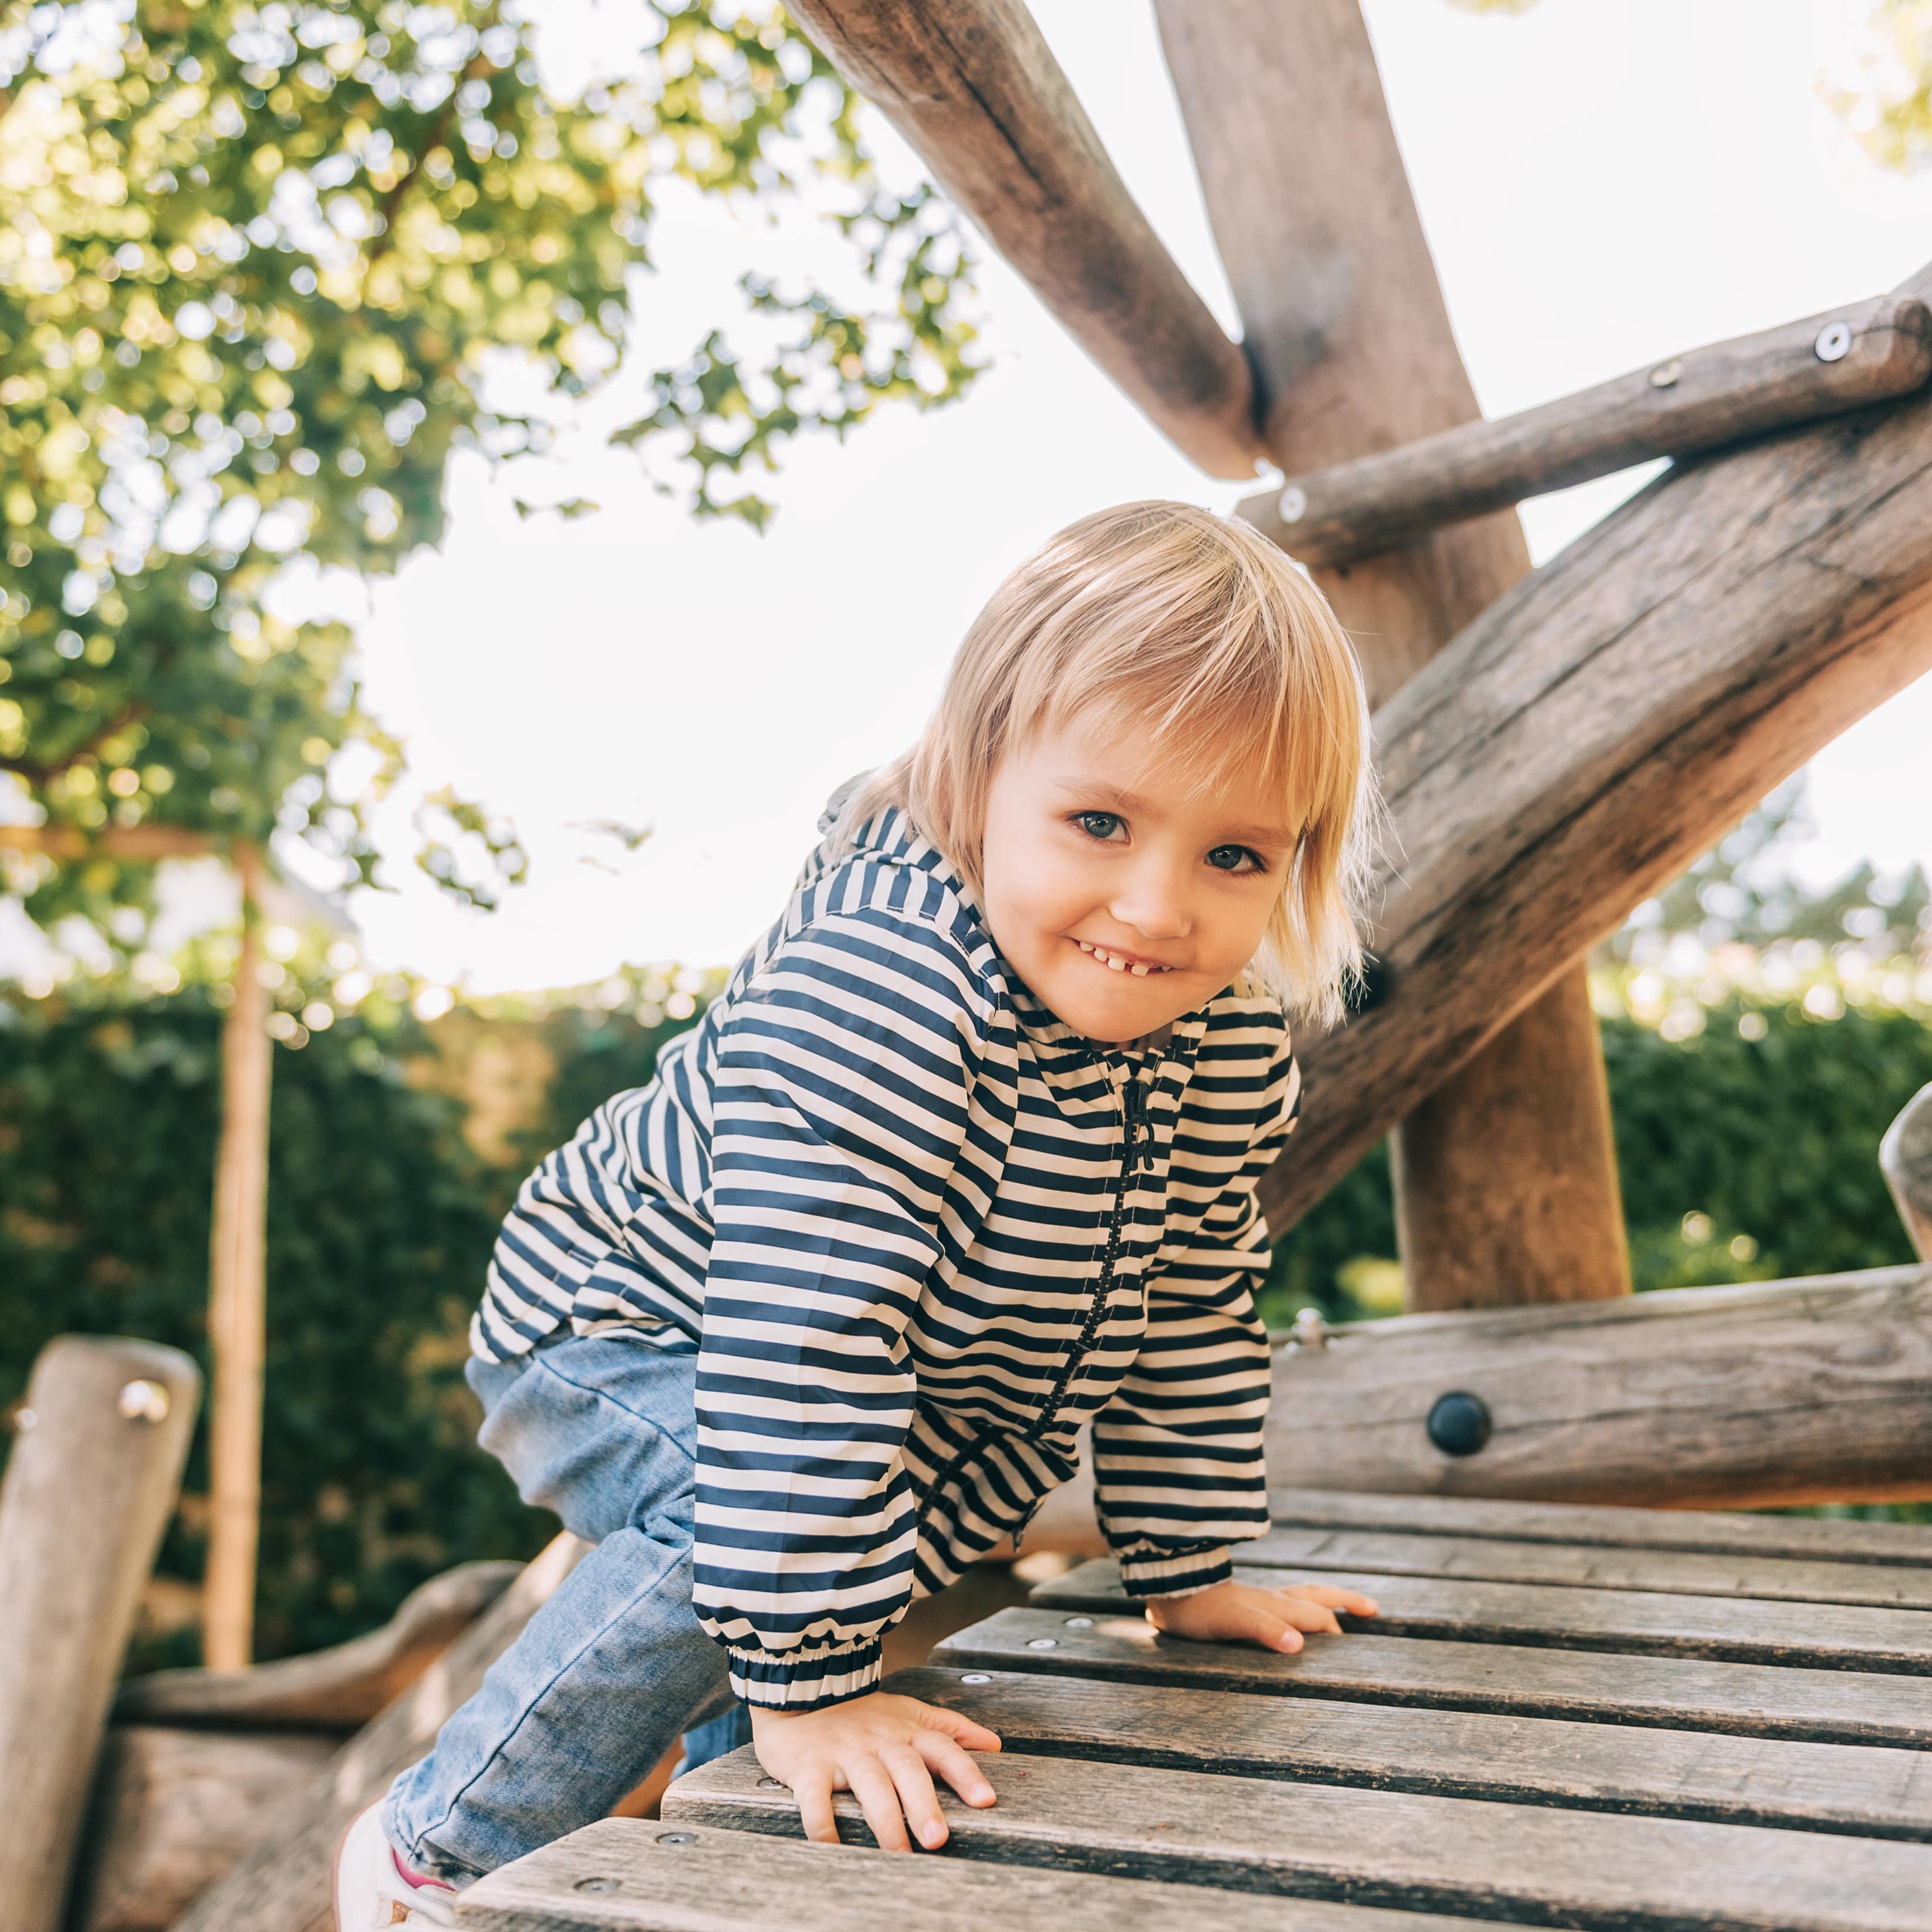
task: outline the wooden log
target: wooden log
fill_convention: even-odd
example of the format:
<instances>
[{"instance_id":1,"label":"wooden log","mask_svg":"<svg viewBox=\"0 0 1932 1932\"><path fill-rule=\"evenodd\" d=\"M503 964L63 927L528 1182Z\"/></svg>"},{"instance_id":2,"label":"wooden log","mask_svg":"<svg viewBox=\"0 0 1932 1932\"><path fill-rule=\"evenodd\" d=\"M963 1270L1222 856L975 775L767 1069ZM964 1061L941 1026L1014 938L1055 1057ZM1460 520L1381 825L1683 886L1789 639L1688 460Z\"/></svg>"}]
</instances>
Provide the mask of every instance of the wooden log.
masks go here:
<instances>
[{"instance_id":1,"label":"wooden log","mask_svg":"<svg viewBox=\"0 0 1932 1932\"><path fill-rule=\"evenodd\" d=\"M1073 1676L977 1672L929 1666L895 1673L881 1688L962 1712L994 1730L1007 1750L1228 1774L1342 1784L1925 1841L1932 1838L1932 1816L1921 1791L1927 1760L1920 1751L1732 1737L1616 1725L1306 1699L1293 1700Z\"/></svg>"},{"instance_id":2,"label":"wooden log","mask_svg":"<svg viewBox=\"0 0 1932 1932\"><path fill-rule=\"evenodd\" d=\"M308 1783L336 1748L326 1734L301 1731L235 1733L144 1726L115 1726L106 1734L81 1869L85 1874L70 1920L74 1932L166 1932L197 1894L225 1875L267 1828L279 1808Z\"/></svg>"},{"instance_id":3,"label":"wooden log","mask_svg":"<svg viewBox=\"0 0 1932 1932\"><path fill-rule=\"evenodd\" d=\"M396 1775L425 1755L444 1720L479 1687L487 1670L508 1646L590 1546L566 1533L558 1536L477 1622L406 1692L332 1756L325 1767L278 1815L273 1824L230 1874L200 1897L177 1922L172 1932L334 1932L330 1882L333 1855L341 1833L353 1816L380 1796Z\"/></svg>"},{"instance_id":4,"label":"wooden log","mask_svg":"<svg viewBox=\"0 0 1932 1932\"><path fill-rule=\"evenodd\" d=\"M791 15L854 88L874 103L924 160L942 186L1028 282L1082 348L1179 448L1213 476L1250 478L1267 454L1253 422L1253 382L1246 360L1190 286L1128 193L1022 0L930 0L915 8L886 0L800 0Z\"/></svg>"},{"instance_id":5,"label":"wooden log","mask_svg":"<svg viewBox=\"0 0 1932 1932\"><path fill-rule=\"evenodd\" d=\"M1374 1619L1343 1619L1345 1627L1384 1636L1539 1646L1648 1656L1694 1658L1908 1676L1932 1676L1932 1612L1911 1609L1812 1604L1795 1612L1790 1604L1639 1591L1487 1581L1237 1561L1236 1580L1270 1589L1301 1583L1334 1584L1370 1594L1381 1610ZM1112 1560L1094 1560L1036 1587L1029 1600L1042 1608L1123 1614L1130 1603Z\"/></svg>"},{"instance_id":6,"label":"wooden log","mask_svg":"<svg viewBox=\"0 0 1932 1932\"><path fill-rule=\"evenodd\" d=\"M116 1716L124 1723L219 1725L224 1727L311 1726L328 1730L358 1730L404 1692L520 1575L524 1566L512 1562L478 1562L460 1565L424 1583L408 1596L388 1622L376 1630L327 1649L236 1672L186 1670L156 1672L124 1683L116 1702Z\"/></svg>"},{"instance_id":7,"label":"wooden log","mask_svg":"<svg viewBox=\"0 0 1932 1932\"><path fill-rule=\"evenodd\" d=\"M1322 1352L1278 1351L1268 1439L1270 1468L1315 1486L1606 1503L1633 1501L1686 1508L1794 1506L1833 1501L1898 1501L1932 1497L1932 1267L1745 1286L1664 1292L1623 1300L1556 1308L1412 1316L1342 1329ZM1430 1438L1429 1417L1450 1393L1477 1396L1490 1418L1487 1441L1472 1454L1447 1454Z\"/></svg>"},{"instance_id":8,"label":"wooden log","mask_svg":"<svg viewBox=\"0 0 1932 1932\"><path fill-rule=\"evenodd\" d=\"M1304 1052L1309 1099L1293 1150L1264 1180L1262 1197L1277 1228L1295 1220L1386 1130L1605 934L1844 728L1932 665L1932 401L1921 397L1839 418L1673 468L1481 617L1384 706L1376 721L1382 778L1396 834L1372 944L1384 971L1381 1001Z\"/></svg>"},{"instance_id":9,"label":"wooden log","mask_svg":"<svg viewBox=\"0 0 1932 1932\"><path fill-rule=\"evenodd\" d=\"M1460 1912L1610 1932L1923 1932L1932 1883L1932 1846L1867 1838L1745 1827L1197 1773L1002 1751L977 1760L998 1795L994 1808L977 1811L943 1796L952 1858L1130 1874L1162 1882L1184 1880L1278 1895L1327 1897L1389 1908ZM797 1802L744 1750L700 1767L674 1784L664 1801L664 1822L797 1835ZM870 1843L858 1803L842 1793L834 1800L842 1837Z\"/></svg>"},{"instance_id":10,"label":"wooden log","mask_svg":"<svg viewBox=\"0 0 1932 1932\"><path fill-rule=\"evenodd\" d=\"M1670 1550L1820 1562L1932 1567L1932 1525L1594 1505L1548 1505L1530 1502L1276 1487L1270 1491L1270 1516L1277 1525L1293 1527L1391 1529L1436 1537L1505 1539L1513 1544L1552 1543L1613 1550Z\"/></svg>"},{"instance_id":11,"label":"wooden log","mask_svg":"<svg viewBox=\"0 0 1932 1932\"><path fill-rule=\"evenodd\" d=\"M1290 1903L1195 1884L1174 1885L1095 1874L892 1854L853 1846L826 1846L698 1826L609 1820L589 1826L489 1876L463 1894L459 1921L470 1932L632 1932L646 1924L656 1932L985 1932L989 1926L1053 1928L1053 1932L1173 1932L1176 1927L1203 1925L1218 1932L1478 1932L1477 1922L1299 1900Z\"/></svg>"},{"instance_id":12,"label":"wooden log","mask_svg":"<svg viewBox=\"0 0 1932 1932\"><path fill-rule=\"evenodd\" d=\"M238 1670L250 1662L259 1528L262 1414L266 1338L266 1228L272 1046L266 1030L271 1001L262 979L258 860L246 854L241 859L242 938L222 1041L222 1124L218 1151L211 1236L209 1336L213 1366L209 1436L209 1535L203 1589L203 1662L212 1670Z\"/></svg>"},{"instance_id":13,"label":"wooden log","mask_svg":"<svg viewBox=\"0 0 1932 1932\"><path fill-rule=\"evenodd\" d=\"M968 1672L1020 1671L1298 1698L1315 1698L1838 1744L1900 1748L1924 1753L1932 1736L1932 1679L1918 1676L1370 1635L1314 1636L1293 1656L1239 1646L1188 1642L1160 1636L1142 1616L1095 1614L1090 1628L1070 1625L1066 1611L1012 1608L950 1636L934 1650L932 1664Z\"/></svg>"},{"instance_id":14,"label":"wooden log","mask_svg":"<svg viewBox=\"0 0 1932 1932\"><path fill-rule=\"evenodd\" d=\"M200 1393L200 1371L181 1352L136 1340L62 1336L47 1346L35 1364L0 1495L0 1893L8 1932L51 1932L60 1924L73 1858L112 1685L160 1538L174 1505Z\"/></svg>"},{"instance_id":15,"label":"wooden log","mask_svg":"<svg viewBox=\"0 0 1932 1932\"><path fill-rule=\"evenodd\" d=\"M1269 451L1289 473L1343 463L1480 420L1390 122L1358 0L1157 0L1156 15L1216 237L1258 376ZM1620 1295L1630 1285L1599 1032L1578 958L1568 980L1522 1011L1456 1074L1410 1094L1393 1143L1398 1225L1409 1306L1430 1309ZM1376 706L1530 568L1521 526L1512 511L1430 532L1370 561L1313 572L1354 639Z\"/></svg>"},{"instance_id":16,"label":"wooden log","mask_svg":"<svg viewBox=\"0 0 1932 1932\"><path fill-rule=\"evenodd\" d=\"M1919 1090L1898 1117L1881 1144L1880 1164L1903 1223L1921 1258L1932 1264L1932 1084Z\"/></svg>"},{"instance_id":17,"label":"wooden log","mask_svg":"<svg viewBox=\"0 0 1932 1932\"><path fill-rule=\"evenodd\" d=\"M1932 311L1914 298L1888 296L1672 357L1578 394L1496 422L1476 421L1409 445L1286 480L1282 488L1244 501L1239 513L1305 563L1335 566L1400 546L1426 530L1478 516L1660 457L1692 454L1916 390L1932 375Z\"/></svg>"}]
</instances>

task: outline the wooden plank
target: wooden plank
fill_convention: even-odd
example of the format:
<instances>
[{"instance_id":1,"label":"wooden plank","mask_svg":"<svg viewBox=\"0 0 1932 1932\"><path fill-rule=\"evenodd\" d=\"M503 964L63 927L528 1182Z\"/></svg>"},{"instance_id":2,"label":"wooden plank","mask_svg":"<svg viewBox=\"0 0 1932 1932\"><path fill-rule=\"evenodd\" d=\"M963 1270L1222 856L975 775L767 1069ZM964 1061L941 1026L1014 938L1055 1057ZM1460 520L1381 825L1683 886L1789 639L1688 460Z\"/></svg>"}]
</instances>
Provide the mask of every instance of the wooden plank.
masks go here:
<instances>
[{"instance_id":1,"label":"wooden plank","mask_svg":"<svg viewBox=\"0 0 1932 1932\"><path fill-rule=\"evenodd\" d=\"M1094 1613L1090 1627L1070 1622L1066 1612L1028 1608L1006 1610L946 1639L933 1652L934 1663L967 1670L1023 1670L1288 1696L1318 1697L1814 1742L1932 1750L1932 1681L1918 1677L1484 1643L1413 1640L1360 1634L1309 1638L1303 1652L1291 1656L1242 1646L1198 1644L1160 1636L1142 1616Z\"/></svg>"},{"instance_id":2,"label":"wooden plank","mask_svg":"<svg viewBox=\"0 0 1932 1932\"><path fill-rule=\"evenodd\" d=\"M1240 1564L1234 1571L1238 1580L1268 1588L1301 1582L1336 1584L1374 1597L1382 1613L1374 1619L1343 1619L1346 1627L1376 1634L1648 1655L1695 1658L1888 1674L1932 1676L1932 1612L1826 1604L1804 1606L1746 1598L1678 1595L1634 1589L1600 1589L1448 1579L1433 1576ZM1030 1601L1044 1608L1120 1611L1129 1601L1112 1561L1092 1561L1034 1589Z\"/></svg>"},{"instance_id":3,"label":"wooden plank","mask_svg":"<svg viewBox=\"0 0 1932 1932\"><path fill-rule=\"evenodd\" d=\"M1253 420L1253 380L1240 346L1230 340L1184 276L1126 189L1050 50L1021 0L928 0L916 8L887 0L800 0L791 15L855 88L875 104L928 165L940 184L1025 280L1078 344L1177 446L1214 476L1251 478L1267 453Z\"/></svg>"},{"instance_id":4,"label":"wooden plank","mask_svg":"<svg viewBox=\"0 0 1932 1932\"><path fill-rule=\"evenodd\" d=\"M1655 1292L1616 1302L1412 1316L1340 1329L1323 1349L1277 1351L1267 1438L1270 1466L1310 1486L1606 1503L1627 1501L1697 1507L1904 1499L1932 1495L1932 1266L1786 1282ZM1450 1391L1474 1394L1489 1410L1492 1432L1477 1454L1450 1456L1430 1442L1426 1420L1438 1399Z\"/></svg>"},{"instance_id":5,"label":"wooden plank","mask_svg":"<svg viewBox=\"0 0 1932 1932\"><path fill-rule=\"evenodd\" d=\"M200 1390L200 1370L181 1351L137 1340L64 1336L41 1350L14 1424L17 1435L0 1486L0 1913L8 1932L52 1932L62 1921L64 1898L107 1708L140 1598L176 1500Z\"/></svg>"},{"instance_id":6,"label":"wooden plank","mask_svg":"<svg viewBox=\"0 0 1932 1932\"><path fill-rule=\"evenodd\" d=\"M500 1869L459 1895L454 1916L466 1932L987 1932L988 1927L1052 1928L1052 1932L1174 1932L1175 1928L1205 1924L1217 1932L1477 1932L1474 1920L1395 1912L1076 1871L881 1852L868 1846L817 1845L678 1822L605 1820Z\"/></svg>"},{"instance_id":7,"label":"wooden plank","mask_svg":"<svg viewBox=\"0 0 1932 1932\"><path fill-rule=\"evenodd\" d=\"M1863 714L1932 667L1932 400L1922 394L1676 466L1476 620L1384 705L1376 719L1380 772L1393 824L1371 944L1382 969L1378 1001L1304 1049L1308 1096L1292 1158L1277 1162L1261 1184L1262 1200L1277 1230L1293 1222L1376 1141L1644 897L1674 877L1768 790ZM1932 295L1932 269L1900 292Z\"/></svg>"},{"instance_id":8,"label":"wooden plank","mask_svg":"<svg viewBox=\"0 0 1932 1932\"><path fill-rule=\"evenodd\" d=\"M1094 1678L927 1666L894 1673L884 1688L962 1712L995 1730L1008 1750L1194 1770L1927 1841L1932 1839L1932 1763L1923 1753L1429 1708L1256 1695Z\"/></svg>"},{"instance_id":9,"label":"wooden plank","mask_svg":"<svg viewBox=\"0 0 1932 1932\"><path fill-rule=\"evenodd\" d=\"M1006 1752L978 1759L998 1794L995 1807L979 1811L942 1798L956 1857L1125 1873L1166 1881L1190 1877L1245 1890L1325 1897L1397 1909L1458 1912L1606 1932L1684 1932L1694 1927L1751 1932L1924 1932L1932 1889L1932 1846L1858 1838L1197 1773ZM789 1790L764 1778L748 1748L687 1773L665 1794L664 1822L797 1834L797 1810ZM861 1844L869 1838L855 1802L837 1800L840 1831Z\"/></svg>"},{"instance_id":10,"label":"wooden plank","mask_svg":"<svg viewBox=\"0 0 1932 1932\"><path fill-rule=\"evenodd\" d=\"M1306 564L1340 565L1401 545L1426 530L1479 516L1659 457L1697 454L1792 424L1911 392L1932 376L1932 310L1916 298L1889 296L1673 356L1579 393L1496 422L1473 422L1409 445L1286 480L1281 488L1243 502L1239 513Z\"/></svg>"},{"instance_id":11,"label":"wooden plank","mask_svg":"<svg viewBox=\"0 0 1932 1932\"><path fill-rule=\"evenodd\" d=\"M1932 1263L1932 1084L1928 1084L1907 1104L1888 1130L1881 1145L1880 1163L1903 1222L1921 1258Z\"/></svg>"},{"instance_id":12,"label":"wooden plank","mask_svg":"<svg viewBox=\"0 0 1932 1932\"><path fill-rule=\"evenodd\" d=\"M1346 462L1480 419L1386 106L1372 46L1355 0L1157 0L1156 12L1210 217L1258 380L1268 445L1284 472ZM1599 1029L1581 959L1430 1094L1418 1093L1390 1143L1397 1228L1412 1308L1462 1307L1619 1295L1630 1288ZM1347 567L1315 566L1315 579L1358 644L1372 704L1379 706L1454 635L1529 572L1530 557L1516 515L1511 511L1423 534L1405 547Z\"/></svg>"},{"instance_id":13,"label":"wooden plank","mask_svg":"<svg viewBox=\"0 0 1932 1932\"><path fill-rule=\"evenodd\" d=\"M1270 1516L1282 1527L1378 1528L1425 1534L1557 1543L1599 1548L1669 1550L1805 1561L1932 1567L1932 1525L1862 1520L1579 1504L1565 1505L1450 1496L1420 1496L1284 1487L1270 1490Z\"/></svg>"}]
</instances>

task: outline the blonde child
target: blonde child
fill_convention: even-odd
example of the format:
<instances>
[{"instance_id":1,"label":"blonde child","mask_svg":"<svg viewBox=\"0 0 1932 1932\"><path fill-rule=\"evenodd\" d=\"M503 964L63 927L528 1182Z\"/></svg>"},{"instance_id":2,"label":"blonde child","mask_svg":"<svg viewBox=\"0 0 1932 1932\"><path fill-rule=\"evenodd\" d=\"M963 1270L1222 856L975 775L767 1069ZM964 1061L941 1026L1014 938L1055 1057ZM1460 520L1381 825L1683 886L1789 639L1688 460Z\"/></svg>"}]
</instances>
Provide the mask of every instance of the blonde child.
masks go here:
<instances>
[{"instance_id":1,"label":"blonde child","mask_svg":"<svg viewBox=\"0 0 1932 1932\"><path fill-rule=\"evenodd\" d=\"M493 1259L469 1373L487 1412L480 1438L536 1502L595 1545L417 1765L350 1829L338 1861L339 1925L452 1923L452 1888L609 1811L685 1729L694 1761L749 1734L764 1766L794 1792L808 1838L835 1840L832 1792L850 1790L881 1846L944 1842L934 1774L971 1805L994 1800L973 1757L999 1740L964 1716L878 1690L882 1639L910 1605L1007 1540L1076 1467L1076 1432L1091 1421L1100 1518L1127 1590L1167 1634L1288 1650L1373 1604L1342 1589L1260 1590L1232 1580L1230 1548L1268 1526L1262 1444L1269 1361L1252 1296L1269 1258L1255 1185L1294 1126L1299 1084L1285 1012L1330 1020L1358 956L1353 905L1368 796L1364 698L1350 648L1322 598L1278 551L1246 528L1190 506L1154 502L1109 509L1066 530L1003 584L965 638L938 712L915 750L837 799L789 904L695 1028L667 1048L650 1085L614 1096L526 1182Z\"/></svg>"}]
</instances>

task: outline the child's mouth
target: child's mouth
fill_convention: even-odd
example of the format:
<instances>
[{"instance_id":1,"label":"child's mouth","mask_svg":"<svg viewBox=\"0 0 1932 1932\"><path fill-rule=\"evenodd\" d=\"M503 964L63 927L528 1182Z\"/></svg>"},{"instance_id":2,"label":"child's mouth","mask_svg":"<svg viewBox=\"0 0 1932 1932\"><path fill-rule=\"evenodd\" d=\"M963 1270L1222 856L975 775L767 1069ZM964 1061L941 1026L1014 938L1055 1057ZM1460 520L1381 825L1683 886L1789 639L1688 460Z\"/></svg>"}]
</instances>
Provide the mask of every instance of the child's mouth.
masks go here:
<instances>
[{"instance_id":1,"label":"child's mouth","mask_svg":"<svg viewBox=\"0 0 1932 1932\"><path fill-rule=\"evenodd\" d=\"M1082 952L1113 971L1126 973L1137 977L1165 974L1174 969L1168 966L1133 960L1090 943L1076 940L1075 943Z\"/></svg>"}]
</instances>

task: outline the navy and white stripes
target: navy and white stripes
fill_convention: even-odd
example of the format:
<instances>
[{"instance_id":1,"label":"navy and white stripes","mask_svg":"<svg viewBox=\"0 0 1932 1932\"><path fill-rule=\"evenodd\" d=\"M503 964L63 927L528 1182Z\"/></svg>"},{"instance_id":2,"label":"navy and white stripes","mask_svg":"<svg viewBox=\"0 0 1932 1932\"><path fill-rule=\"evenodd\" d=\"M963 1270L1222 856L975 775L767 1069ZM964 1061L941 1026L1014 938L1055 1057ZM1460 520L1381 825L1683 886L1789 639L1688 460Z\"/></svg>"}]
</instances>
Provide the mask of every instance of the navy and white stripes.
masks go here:
<instances>
[{"instance_id":1,"label":"navy and white stripes","mask_svg":"<svg viewBox=\"0 0 1932 1932\"><path fill-rule=\"evenodd\" d=\"M1252 1294L1268 1262L1254 1185L1293 1125L1299 1086L1281 1012L1270 1000L1228 992L1175 1024L1167 1048L1138 1057L1078 1038L1010 979L957 874L896 812L885 812L838 861L814 855L782 918L740 964L700 1025L668 1047L650 1084L613 1097L526 1181L500 1239L472 1341L484 1355L514 1357L565 1325L580 1334L620 1321L700 1339L695 1609L730 1654L734 1688L749 1702L801 1708L862 1694L877 1680L882 1634L907 1609L1023 1526L1042 1497L1074 1472L1076 1431L1093 1418L1100 1515L1130 1592L1164 1596L1205 1587L1229 1574L1228 1544L1267 1528L1261 1441L1269 1363Z\"/></svg>"}]
</instances>

